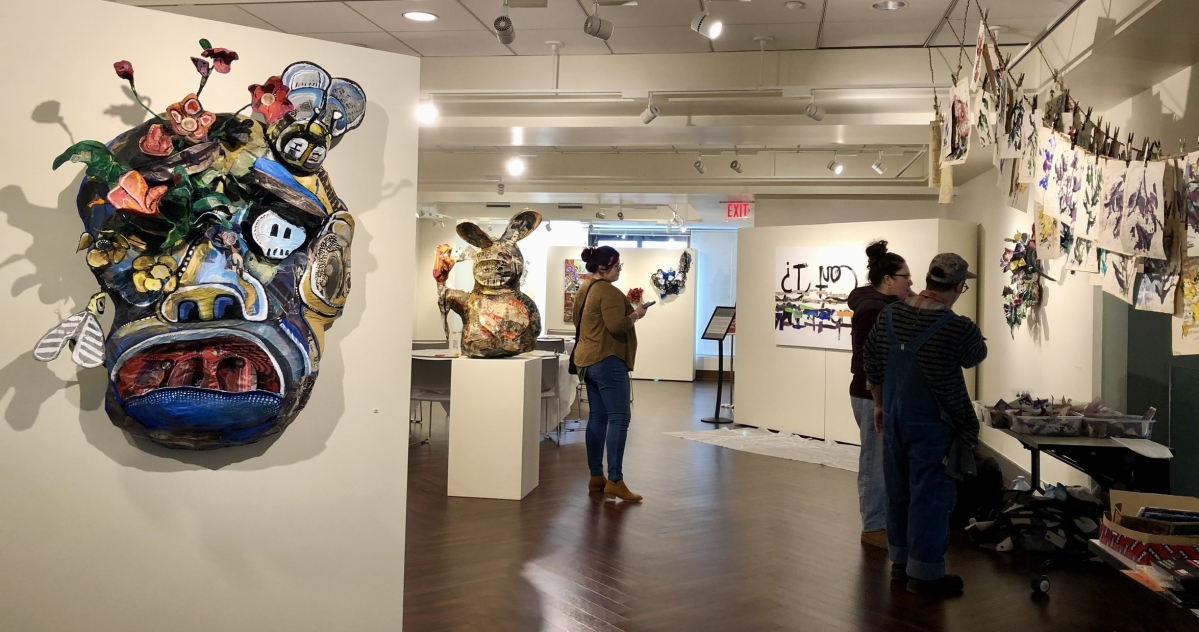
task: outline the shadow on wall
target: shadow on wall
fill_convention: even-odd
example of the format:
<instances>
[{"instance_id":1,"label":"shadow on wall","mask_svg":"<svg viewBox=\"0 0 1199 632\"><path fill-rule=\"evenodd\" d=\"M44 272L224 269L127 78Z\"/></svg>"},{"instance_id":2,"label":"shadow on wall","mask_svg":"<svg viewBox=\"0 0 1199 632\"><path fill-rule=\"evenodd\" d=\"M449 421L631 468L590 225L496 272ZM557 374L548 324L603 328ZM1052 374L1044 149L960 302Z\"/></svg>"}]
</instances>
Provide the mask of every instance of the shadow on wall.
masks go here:
<instances>
[{"instance_id":1,"label":"shadow on wall","mask_svg":"<svg viewBox=\"0 0 1199 632\"><path fill-rule=\"evenodd\" d=\"M359 183L350 191L338 190L357 220L353 246L354 291L341 317L327 335L320 375L308 406L285 431L288 438L276 447L280 434L251 445L199 452L172 450L129 436L112 424L102 409L108 381L104 371L76 369L73 379L58 378L54 367L73 366L65 354L51 364L36 361L30 353L23 353L0 370L0 398L15 392L3 413L6 422L16 431L32 429L44 404L60 391L71 391L68 400L79 407L79 422L86 440L118 464L146 471L161 472L226 468L257 470L304 461L320 454L345 410L343 340L357 329L366 306L367 276L379 269L371 250L370 220L383 203L414 184L410 181L382 182L389 117L382 107L370 103L367 120L371 133L348 136L341 151L358 157L342 181ZM33 269L13 282L10 294L15 297L36 289L38 300L61 319L80 308L98 287L81 256L69 256L82 227L74 201L83 173L60 193L54 209L31 204L23 190L16 185L0 188L0 209L13 229L32 236L32 243L25 251L0 262L0 268L27 265ZM30 117L37 123L58 125L65 132L64 149L74 138L56 100L39 104ZM133 126L145 118L126 111L124 105L113 105L104 112ZM336 165L330 169L334 184L338 181ZM37 340L28 340L27 345L31 351ZM111 318L104 318L106 332Z\"/></svg>"}]
</instances>

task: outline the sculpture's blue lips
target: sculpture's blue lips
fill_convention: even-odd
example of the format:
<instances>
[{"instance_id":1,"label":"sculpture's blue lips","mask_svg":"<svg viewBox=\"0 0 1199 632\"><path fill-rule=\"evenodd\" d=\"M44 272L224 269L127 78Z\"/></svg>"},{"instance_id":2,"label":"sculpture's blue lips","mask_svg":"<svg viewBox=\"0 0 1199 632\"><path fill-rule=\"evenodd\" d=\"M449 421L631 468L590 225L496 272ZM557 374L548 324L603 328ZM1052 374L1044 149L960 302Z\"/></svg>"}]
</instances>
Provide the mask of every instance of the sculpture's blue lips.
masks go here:
<instances>
[{"instance_id":1,"label":"sculpture's blue lips","mask_svg":"<svg viewBox=\"0 0 1199 632\"><path fill-rule=\"evenodd\" d=\"M150 430L198 429L217 429L228 430L259 427L272 421L279 415L284 397L278 394L259 390L246 391L234 393L194 387L174 387L157 389L124 401L125 412Z\"/></svg>"}]
</instances>

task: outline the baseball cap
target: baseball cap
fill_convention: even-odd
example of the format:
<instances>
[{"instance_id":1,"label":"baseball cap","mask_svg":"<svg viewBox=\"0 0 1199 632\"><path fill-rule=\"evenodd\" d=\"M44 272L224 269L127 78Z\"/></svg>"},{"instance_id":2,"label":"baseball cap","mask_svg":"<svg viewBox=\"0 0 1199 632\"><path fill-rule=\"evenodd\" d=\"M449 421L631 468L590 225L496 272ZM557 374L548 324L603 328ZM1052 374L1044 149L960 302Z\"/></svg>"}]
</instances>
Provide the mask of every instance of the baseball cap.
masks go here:
<instances>
[{"instance_id":1,"label":"baseball cap","mask_svg":"<svg viewBox=\"0 0 1199 632\"><path fill-rule=\"evenodd\" d=\"M936 282L956 285L968 279L974 279L978 276L968 270L968 264L960 255L953 253L942 253L937 255L932 259L928 274L929 279Z\"/></svg>"}]
</instances>

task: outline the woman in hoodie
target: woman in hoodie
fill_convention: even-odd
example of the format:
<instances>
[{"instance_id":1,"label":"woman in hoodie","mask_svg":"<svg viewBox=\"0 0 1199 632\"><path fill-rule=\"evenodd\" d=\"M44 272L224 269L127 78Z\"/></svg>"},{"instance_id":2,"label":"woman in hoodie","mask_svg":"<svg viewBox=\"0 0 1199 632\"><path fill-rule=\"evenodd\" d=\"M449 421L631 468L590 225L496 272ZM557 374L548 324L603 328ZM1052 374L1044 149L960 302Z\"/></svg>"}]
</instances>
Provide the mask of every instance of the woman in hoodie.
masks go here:
<instances>
[{"instance_id":1,"label":"woman in hoodie","mask_svg":"<svg viewBox=\"0 0 1199 632\"><path fill-rule=\"evenodd\" d=\"M882 465L883 436L875 430L873 419L874 404L863 367L863 348L880 313L890 302L909 297L912 284L908 267L903 257L888 251L886 240L878 240L867 247L869 285L856 288L848 295L848 306L853 312L851 324L852 355L851 364L852 379L850 388L851 404L860 432L861 446L858 477L859 504L863 525L861 542L887 549L886 522L887 500Z\"/></svg>"}]
</instances>

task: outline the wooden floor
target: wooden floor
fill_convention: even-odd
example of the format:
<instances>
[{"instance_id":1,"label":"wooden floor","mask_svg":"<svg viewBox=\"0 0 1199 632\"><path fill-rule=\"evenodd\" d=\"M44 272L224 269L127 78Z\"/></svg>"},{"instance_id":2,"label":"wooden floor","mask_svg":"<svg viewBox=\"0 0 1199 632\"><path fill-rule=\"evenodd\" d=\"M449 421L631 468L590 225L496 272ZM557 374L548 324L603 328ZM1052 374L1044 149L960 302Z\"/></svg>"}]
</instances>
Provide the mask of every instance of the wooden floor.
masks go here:
<instances>
[{"instance_id":1,"label":"wooden floor","mask_svg":"<svg viewBox=\"0 0 1199 632\"><path fill-rule=\"evenodd\" d=\"M569 433L560 447L546 440L541 447L540 485L521 502L446 498L447 443L444 416L436 417L432 443L410 450L404 622L405 631L683 631L836 630L971 631L1179 631L1199 629L1199 619L1154 597L1109 568L1091 562L1053 572L1051 596L1034 599L1028 586L1038 559L981 551L956 534L947 565L967 581L964 596L945 600L910 594L889 582L885 551L861 546L854 472L740 452L663 435L666 431L707 428L697 417L710 415L714 388L707 384L638 382L624 469L629 488L646 496L641 506L606 503L586 495L587 468L582 432Z\"/></svg>"}]
</instances>

